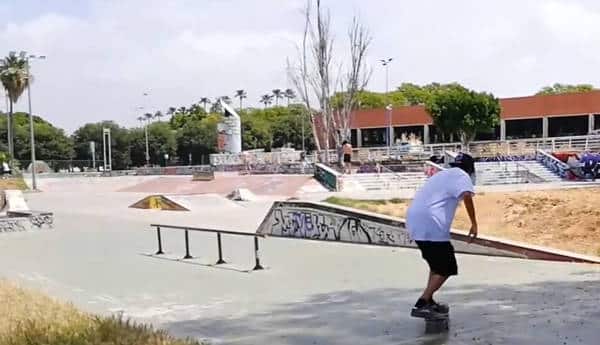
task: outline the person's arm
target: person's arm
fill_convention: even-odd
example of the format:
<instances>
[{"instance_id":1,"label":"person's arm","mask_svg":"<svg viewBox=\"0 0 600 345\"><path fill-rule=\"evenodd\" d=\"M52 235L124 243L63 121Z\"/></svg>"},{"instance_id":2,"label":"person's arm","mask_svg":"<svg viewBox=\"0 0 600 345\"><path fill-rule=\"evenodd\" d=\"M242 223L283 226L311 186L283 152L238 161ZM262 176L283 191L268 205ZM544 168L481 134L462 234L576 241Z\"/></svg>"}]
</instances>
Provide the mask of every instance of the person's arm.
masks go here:
<instances>
[{"instance_id":1,"label":"person's arm","mask_svg":"<svg viewBox=\"0 0 600 345\"><path fill-rule=\"evenodd\" d=\"M476 218L474 205L473 198L473 194L469 192L465 192L463 200L471 223L471 227L469 233L470 240L469 243L472 243L477 236L478 232L478 227Z\"/></svg>"}]
</instances>

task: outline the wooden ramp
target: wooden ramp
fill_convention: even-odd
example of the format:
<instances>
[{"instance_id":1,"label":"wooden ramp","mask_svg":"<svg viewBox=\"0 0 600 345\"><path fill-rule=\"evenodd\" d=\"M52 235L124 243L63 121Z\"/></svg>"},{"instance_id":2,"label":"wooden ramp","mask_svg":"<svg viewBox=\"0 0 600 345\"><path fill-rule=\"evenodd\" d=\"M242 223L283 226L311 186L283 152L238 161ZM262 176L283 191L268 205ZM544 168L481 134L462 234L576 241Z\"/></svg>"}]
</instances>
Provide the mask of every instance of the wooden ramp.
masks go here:
<instances>
[{"instance_id":1,"label":"wooden ramp","mask_svg":"<svg viewBox=\"0 0 600 345\"><path fill-rule=\"evenodd\" d=\"M147 209L159 210L178 211L190 211L188 208L166 196L161 194L155 195L150 195L131 205L130 208Z\"/></svg>"}]
</instances>

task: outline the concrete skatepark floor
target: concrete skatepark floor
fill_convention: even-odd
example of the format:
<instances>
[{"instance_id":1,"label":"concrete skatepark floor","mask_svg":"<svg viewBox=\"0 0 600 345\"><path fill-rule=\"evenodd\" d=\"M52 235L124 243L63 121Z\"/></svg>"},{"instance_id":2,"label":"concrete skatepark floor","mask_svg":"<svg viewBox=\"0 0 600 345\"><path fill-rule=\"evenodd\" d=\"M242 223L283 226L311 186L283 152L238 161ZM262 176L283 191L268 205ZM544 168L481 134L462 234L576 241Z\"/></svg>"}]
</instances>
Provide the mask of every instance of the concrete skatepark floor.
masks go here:
<instances>
[{"instance_id":1,"label":"concrete skatepark floor","mask_svg":"<svg viewBox=\"0 0 600 345\"><path fill-rule=\"evenodd\" d=\"M214 234L191 234L191 252L196 258L185 263L177 260L183 256L183 233L165 232L164 245L168 260L147 256L156 251L156 236L148 226L150 222L211 227L253 232L270 206L270 200L236 203L213 194L197 199L191 213L130 209L126 207L146 194L116 191L141 183L142 178L111 178L86 184L86 180L52 181L52 191L26 195L32 208L54 211L56 215L55 229L38 231L0 234L1 276L41 290L62 300L71 301L83 310L105 314L120 312L139 321L148 321L179 336L191 336L221 344L523 344L541 343L596 344L600 320L596 297L600 294L600 268L593 265L558 263L465 255L459 255L460 275L450 281L438 298L451 304L450 332L440 335L426 335L424 321L409 317L409 311L424 283L426 270L417 251L409 249L376 247L270 238L261 242L261 252L266 271L243 273L254 264L251 239L224 237L224 255L229 264L222 267L209 266L217 259Z\"/></svg>"},{"instance_id":2,"label":"concrete skatepark floor","mask_svg":"<svg viewBox=\"0 0 600 345\"><path fill-rule=\"evenodd\" d=\"M302 175L250 175L246 176L228 173L224 174L217 174L215 180L211 181L201 181L191 182L189 176L181 177L177 176L167 177L160 177L132 186L122 189L123 192L141 192L164 193L187 194L210 193L226 195L236 188L246 188L256 194L285 196L283 195L292 195L298 191L302 186L312 179L310 176Z\"/></svg>"}]
</instances>

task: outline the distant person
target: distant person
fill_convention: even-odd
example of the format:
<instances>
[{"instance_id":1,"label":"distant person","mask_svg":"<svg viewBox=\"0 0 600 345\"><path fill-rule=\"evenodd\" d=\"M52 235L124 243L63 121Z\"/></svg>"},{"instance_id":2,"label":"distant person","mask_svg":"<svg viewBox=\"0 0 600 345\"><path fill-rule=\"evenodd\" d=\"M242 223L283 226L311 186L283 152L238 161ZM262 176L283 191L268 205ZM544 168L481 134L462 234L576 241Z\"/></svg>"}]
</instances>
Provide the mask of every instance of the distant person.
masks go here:
<instances>
[{"instance_id":1,"label":"distant person","mask_svg":"<svg viewBox=\"0 0 600 345\"><path fill-rule=\"evenodd\" d=\"M347 141L342 142L343 158L345 173L351 174L351 163L352 149L352 145Z\"/></svg>"},{"instance_id":2,"label":"distant person","mask_svg":"<svg viewBox=\"0 0 600 345\"><path fill-rule=\"evenodd\" d=\"M434 300L433 295L445 282L449 277L458 274L458 270L453 246L450 241L450 229L459 202L463 200L471 222L471 227L469 235L473 239L477 236L478 230L473 202L474 188L472 180L475 174L474 160L469 154L459 153L453 162L449 163L451 168L439 172L430 177L416 194L407 212L406 223L411 239L415 241L429 267L429 274L427 286L411 311L411 316L425 318L436 318L445 317L449 311L449 307Z\"/></svg>"},{"instance_id":3,"label":"distant person","mask_svg":"<svg viewBox=\"0 0 600 345\"><path fill-rule=\"evenodd\" d=\"M600 169L600 155L592 153L587 152L582 155L581 162L582 170L585 178L591 177L594 182L597 177Z\"/></svg>"}]
</instances>

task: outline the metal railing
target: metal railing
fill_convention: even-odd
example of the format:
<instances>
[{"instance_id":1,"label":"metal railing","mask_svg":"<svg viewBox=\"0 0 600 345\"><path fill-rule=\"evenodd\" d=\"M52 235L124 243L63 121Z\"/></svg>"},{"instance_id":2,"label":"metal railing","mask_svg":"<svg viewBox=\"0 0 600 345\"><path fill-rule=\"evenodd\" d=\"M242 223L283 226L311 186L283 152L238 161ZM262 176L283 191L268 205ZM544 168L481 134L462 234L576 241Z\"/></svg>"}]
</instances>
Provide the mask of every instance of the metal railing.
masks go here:
<instances>
[{"instance_id":1,"label":"metal railing","mask_svg":"<svg viewBox=\"0 0 600 345\"><path fill-rule=\"evenodd\" d=\"M255 265L252 271L264 269L260 262L259 244L258 237L263 238L266 236L261 234L241 232L225 230L210 229L181 226L158 224L151 224L150 227L155 228L157 233L158 249L155 255L164 255L162 243L161 229L178 230L184 230L185 248L186 253L183 259L191 259L194 257L190 254L189 237L189 231L212 233L217 233L218 259L215 265L225 264L226 262L223 258L222 241L221 234L239 236L254 237L254 247Z\"/></svg>"},{"instance_id":2,"label":"metal railing","mask_svg":"<svg viewBox=\"0 0 600 345\"><path fill-rule=\"evenodd\" d=\"M535 154L536 150L550 150L554 151L567 149L582 150L600 150L600 135L584 135L580 136L558 137L515 139L502 141L498 140L472 141L466 148L462 143L458 142L431 144L423 144L413 151L405 149L402 145L392 145L389 156L387 146L359 147L353 149L353 160L374 161L411 156L427 158L428 155L438 154L442 154L446 151L466 151L474 153L480 156L500 154L505 155L518 155L526 153ZM330 157L332 161L337 161L337 154L335 150L330 150Z\"/></svg>"}]
</instances>

